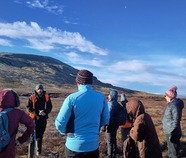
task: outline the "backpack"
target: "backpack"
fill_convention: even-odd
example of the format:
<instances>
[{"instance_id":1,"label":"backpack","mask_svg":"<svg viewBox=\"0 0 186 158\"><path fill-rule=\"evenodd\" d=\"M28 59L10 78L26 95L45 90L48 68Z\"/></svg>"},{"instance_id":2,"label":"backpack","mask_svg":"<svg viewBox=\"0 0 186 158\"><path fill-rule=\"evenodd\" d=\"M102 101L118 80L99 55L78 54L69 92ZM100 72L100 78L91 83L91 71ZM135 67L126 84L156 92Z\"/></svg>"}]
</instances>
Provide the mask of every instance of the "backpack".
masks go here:
<instances>
[{"instance_id":1,"label":"backpack","mask_svg":"<svg viewBox=\"0 0 186 158\"><path fill-rule=\"evenodd\" d=\"M7 108L0 112L0 152L7 147L10 141L11 137L8 131L8 120L7 113L11 111L12 110L14 109L12 108Z\"/></svg>"},{"instance_id":2,"label":"backpack","mask_svg":"<svg viewBox=\"0 0 186 158\"><path fill-rule=\"evenodd\" d=\"M116 117L116 124L120 126L120 125L124 125L127 119L127 113L126 108L122 106L122 105L118 103L118 107Z\"/></svg>"}]
</instances>

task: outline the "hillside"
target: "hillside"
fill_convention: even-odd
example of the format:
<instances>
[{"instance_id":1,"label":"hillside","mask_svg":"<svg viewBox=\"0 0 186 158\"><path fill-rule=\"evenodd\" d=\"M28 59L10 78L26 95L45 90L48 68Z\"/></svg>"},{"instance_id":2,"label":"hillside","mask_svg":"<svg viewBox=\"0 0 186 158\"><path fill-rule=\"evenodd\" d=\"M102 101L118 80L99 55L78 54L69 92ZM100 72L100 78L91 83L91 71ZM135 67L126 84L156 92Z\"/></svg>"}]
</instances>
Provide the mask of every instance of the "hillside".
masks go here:
<instances>
[{"instance_id":1,"label":"hillside","mask_svg":"<svg viewBox=\"0 0 186 158\"><path fill-rule=\"evenodd\" d=\"M27 86L30 87L34 87L35 85L36 84L41 83L48 86L49 87L59 88L63 86L65 85L63 84L75 85L75 78L78 71L78 70L56 59L50 57L42 56L27 54L2 53L0 53L0 54L0 65L1 69L0 74L0 86L3 88L19 88ZM116 87L108 83L104 83L100 81L94 75L94 86L100 87L113 88L120 90L123 90L128 93L133 93L134 91L128 89L124 89L119 87Z\"/></svg>"}]
</instances>

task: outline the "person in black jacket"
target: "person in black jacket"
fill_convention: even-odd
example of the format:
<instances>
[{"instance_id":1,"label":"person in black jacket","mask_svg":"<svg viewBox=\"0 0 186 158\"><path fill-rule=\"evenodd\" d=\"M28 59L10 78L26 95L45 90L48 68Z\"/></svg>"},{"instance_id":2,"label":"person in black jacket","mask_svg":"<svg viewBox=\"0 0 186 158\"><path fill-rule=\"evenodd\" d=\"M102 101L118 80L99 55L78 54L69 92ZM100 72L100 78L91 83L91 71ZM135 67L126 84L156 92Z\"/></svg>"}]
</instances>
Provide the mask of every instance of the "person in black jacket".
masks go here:
<instances>
[{"instance_id":1,"label":"person in black jacket","mask_svg":"<svg viewBox=\"0 0 186 158\"><path fill-rule=\"evenodd\" d=\"M182 135L181 126L180 128L180 123L182 116L182 110L184 106L184 104L182 100L178 98L177 97L177 87L175 86L174 85L171 89L165 92L165 98L167 102L167 105L165 110L164 115L162 122L163 126L163 131L166 136L168 149L168 156L171 158L177 158L180 156L179 153L180 139Z\"/></svg>"},{"instance_id":2,"label":"person in black jacket","mask_svg":"<svg viewBox=\"0 0 186 158\"><path fill-rule=\"evenodd\" d=\"M52 109L52 104L51 100L49 96L44 89L43 85L39 84L35 86L35 89L34 94L31 95L28 101L27 109L31 118L34 120L35 124L36 125L34 134L31 139L31 141L29 145L28 154L28 158L32 158L34 154L35 148L36 150L36 155L38 156L41 154L42 150L42 141L44 133L46 128L48 116Z\"/></svg>"},{"instance_id":3,"label":"person in black jacket","mask_svg":"<svg viewBox=\"0 0 186 158\"><path fill-rule=\"evenodd\" d=\"M117 119L116 121L117 115L116 117L119 104L117 100L118 100L118 92L115 90L110 90L107 98L108 102L108 104L110 115L109 125L107 126L106 127L106 132L107 148L107 158L111 158L116 157L117 153L118 153L117 142L116 135L117 137L117 132L119 125L117 123Z\"/></svg>"}]
</instances>

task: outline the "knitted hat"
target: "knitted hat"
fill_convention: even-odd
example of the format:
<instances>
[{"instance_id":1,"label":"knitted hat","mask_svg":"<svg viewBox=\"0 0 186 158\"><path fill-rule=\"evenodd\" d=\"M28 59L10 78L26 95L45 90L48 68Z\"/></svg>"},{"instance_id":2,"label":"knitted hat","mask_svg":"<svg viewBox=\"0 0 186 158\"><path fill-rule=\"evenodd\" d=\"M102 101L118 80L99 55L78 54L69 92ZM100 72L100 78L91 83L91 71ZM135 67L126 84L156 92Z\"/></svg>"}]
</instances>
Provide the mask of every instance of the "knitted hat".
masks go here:
<instances>
[{"instance_id":1,"label":"knitted hat","mask_svg":"<svg viewBox=\"0 0 186 158\"><path fill-rule=\"evenodd\" d=\"M39 84L37 86L36 84L35 90L41 89L42 91L44 89L43 85Z\"/></svg>"},{"instance_id":2,"label":"knitted hat","mask_svg":"<svg viewBox=\"0 0 186 158\"><path fill-rule=\"evenodd\" d=\"M79 70L76 77L76 82L80 84L92 84L93 80L93 75L90 71L86 70Z\"/></svg>"},{"instance_id":3,"label":"knitted hat","mask_svg":"<svg viewBox=\"0 0 186 158\"><path fill-rule=\"evenodd\" d=\"M168 98L173 99L177 97L177 90L176 92L177 88L176 86L173 86L171 89L165 92L165 96L170 97Z\"/></svg>"}]
</instances>

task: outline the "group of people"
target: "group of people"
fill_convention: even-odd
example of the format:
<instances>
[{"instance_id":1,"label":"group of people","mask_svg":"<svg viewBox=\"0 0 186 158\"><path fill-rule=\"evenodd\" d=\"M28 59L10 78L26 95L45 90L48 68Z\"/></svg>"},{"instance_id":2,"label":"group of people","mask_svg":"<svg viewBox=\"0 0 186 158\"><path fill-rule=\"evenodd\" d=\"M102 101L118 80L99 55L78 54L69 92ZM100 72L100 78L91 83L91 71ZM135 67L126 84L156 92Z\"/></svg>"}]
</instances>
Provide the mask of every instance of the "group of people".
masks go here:
<instances>
[{"instance_id":1,"label":"group of people","mask_svg":"<svg viewBox=\"0 0 186 158\"><path fill-rule=\"evenodd\" d=\"M117 112L118 98L118 92L115 90L111 90L108 95L106 101L105 95L98 91L94 90L92 86L93 80L93 74L87 70L80 70L76 77L76 82L78 87L78 91L69 95L64 101L55 121L56 128L62 135L66 135L65 152L66 158L99 158L99 141L100 131L106 131L107 149L107 157L112 158L116 156L117 150L117 143L116 136L119 126L113 123L116 117L115 113ZM162 152L160 144L153 121L150 115L145 112L145 108L143 104L140 100L136 99L127 100L125 95L121 94L120 102L126 110L127 114L127 121L120 127L122 135L123 146L122 146L124 158L162 158ZM184 104L182 100L177 98L177 87L175 86L165 92L165 97L167 104L162 122L163 126L163 130L167 138L168 152L169 158L179 158L179 151L180 139L182 134L180 124Z\"/></svg>"},{"instance_id":2,"label":"group of people","mask_svg":"<svg viewBox=\"0 0 186 158\"><path fill-rule=\"evenodd\" d=\"M98 91L93 88L93 74L87 70L79 70L75 80L79 91L73 93L66 97L55 120L55 127L60 133L62 135L66 136L65 153L66 158L99 158L99 152L100 132L104 131L106 135L107 150L106 157L111 158L115 158L118 152L117 141L117 130L120 129L122 143L121 147L124 158L162 158L162 151L156 130L151 117L145 110L143 103L137 99L132 99L128 101L124 93L120 94L120 102L118 91L114 90L110 90L107 97L103 93ZM29 140L28 154L28 158L32 158L35 153L38 157L42 152L42 141L47 123L48 115L52 110L52 104L49 95L44 91L44 87L40 84L35 87L34 93L30 96L26 107L29 115L22 110L17 108L20 104L19 97L16 92L11 89L5 89L0 92L0 112L9 107L15 108L7 114L10 122L9 129L11 136L11 140L8 146L4 150L0 152L0 157L15 158L15 146L19 146ZM180 123L182 115L182 111L184 104L182 100L177 97L177 87L175 86L165 92L165 98L167 102L162 122L163 132L165 133L167 142L169 158L178 158L180 157L179 153L180 139L182 135ZM115 125L117 108L118 104L121 104L126 110L126 120L120 127L117 123ZM19 122L25 125L26 129L22 136L18 138L16 136L17 130L18 132Z\"/></svg>"}]
</instances>

